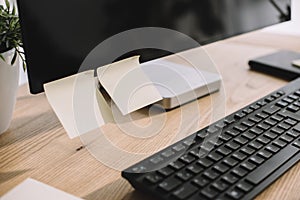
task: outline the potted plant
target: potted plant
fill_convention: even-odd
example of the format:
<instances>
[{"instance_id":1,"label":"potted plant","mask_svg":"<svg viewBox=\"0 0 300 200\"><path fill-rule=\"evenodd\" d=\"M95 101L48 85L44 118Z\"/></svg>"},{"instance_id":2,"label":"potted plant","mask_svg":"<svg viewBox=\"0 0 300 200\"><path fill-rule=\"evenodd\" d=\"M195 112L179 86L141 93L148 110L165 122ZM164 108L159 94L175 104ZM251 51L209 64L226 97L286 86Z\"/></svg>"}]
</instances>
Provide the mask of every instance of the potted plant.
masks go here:
<instances>
[{"instance_id":1,"label":"potted plant","mask_svg":"<svg viewBox=\"0 0 300 200\"><path fill-rule=\"evenodd\" d=\"M21 29L20 30L19 18L16 12L15 6L10 6L8 0L5 0L5 6L0 5L0 134L4 132L8 129L12 116L13 111L16 100L16 93L18 85L19 75L19 70L20 58L22 59L24 71L26 67L23 53L20 49L22 46Z\"/></svg>"}]
</instances>

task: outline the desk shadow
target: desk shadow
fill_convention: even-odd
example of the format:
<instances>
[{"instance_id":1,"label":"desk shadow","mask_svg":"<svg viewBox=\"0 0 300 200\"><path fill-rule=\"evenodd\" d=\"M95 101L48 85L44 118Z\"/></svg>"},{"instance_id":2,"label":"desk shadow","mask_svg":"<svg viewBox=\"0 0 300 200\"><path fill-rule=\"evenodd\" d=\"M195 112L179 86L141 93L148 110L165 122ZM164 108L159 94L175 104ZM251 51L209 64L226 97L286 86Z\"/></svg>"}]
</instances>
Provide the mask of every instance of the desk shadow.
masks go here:
<instances>
[{"instance_id":1,"label":"desk shadow","mask_svg":"<svg viewBox=\"0 0 300 200\"><path fill-rule=\"evenodd\" d=\"M31 115L21 116L13 119L9 128L7 131L0 135L0 148L8 145L27 140L34 137L38 135L49 133L49 129L50 130L54 132L57 129L61 127L61 126L58 120L54 114L52 114L52 111L48 111L35 115Z\"/></svg>"},{"instance_id":2,"label":"desk shadow","mask_svg":"<svg viewBox=\"0 0 300 200\"><path fill-rule=\"evenodd\" d=\"M2 173L4 172L0 172L0 184L1 184L7 181L23 174L31 170L19 170L15 171L7 172Z\"/></svg>"},{"instance_id":3,"label":"desk shadow","mask_svg":"<svg viewBox=\"0 0 300 200\"><path fill-rule=\"evenodd\" d=\"M135 190L132 187L126 180L120 178L120 179L108 184L101 188L83 197L83 199L88 200L93 200L97 199L106 200L116 199L129 200L142 200L140 199L147 200L155 200L156 198L151 197L148 195Z\"/></svg>"}]
</instances>

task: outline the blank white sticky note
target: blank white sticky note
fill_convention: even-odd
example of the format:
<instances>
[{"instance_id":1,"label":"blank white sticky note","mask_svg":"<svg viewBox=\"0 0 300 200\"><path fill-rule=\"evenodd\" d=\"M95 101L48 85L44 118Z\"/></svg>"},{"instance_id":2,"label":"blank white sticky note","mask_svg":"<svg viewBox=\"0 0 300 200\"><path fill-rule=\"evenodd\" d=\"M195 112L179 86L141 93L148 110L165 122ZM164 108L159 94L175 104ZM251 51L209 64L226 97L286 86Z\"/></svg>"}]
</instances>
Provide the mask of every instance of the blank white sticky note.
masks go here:
<instances>
[{"instance_id":1,"label":"blank white sticky note","mask_svg":"<svg viewBox=\"0 0 300 200\"><path fill-rule=\"evenodd\" d=\"M83 199L74 196L62 191L45 184L29 178L17 186L0 198L2 200L81 200Z\"/></svg>"},{"instance_id":2,"label":"blank white sticky note","mask_svg":"<svg viewBox=\"0 0 300 200\"><path fill-rule=\"evenodd\" d=\"M94 129L96 129L105 124L107 119L108 122L112 121L112 115L107 104L103 99L102 94L97 92L96 81L94 74L94 70L90 70L84 72L48 83L44 85L45 93L49 102L53 109L66 131L68 135L71 139L88 132ZM101 107L106 108L101 110ZM102 113L102 110L106 111Z\"/></svg>"},{"instance_id":3,"label":"blank white sticky note","mask_svg":"<svg viewBox=\"0 0 300 200\"><path fill-rule=\"evenodd\" d=\"M104 66L98 68L97 71L98 78L100 83L105 89L120 110L123 115L127 114L154 103L162 99L161 95L151 81L143 71L140 67L139 56L135 56L130 58Z\"/></svg>"}]
</instances>

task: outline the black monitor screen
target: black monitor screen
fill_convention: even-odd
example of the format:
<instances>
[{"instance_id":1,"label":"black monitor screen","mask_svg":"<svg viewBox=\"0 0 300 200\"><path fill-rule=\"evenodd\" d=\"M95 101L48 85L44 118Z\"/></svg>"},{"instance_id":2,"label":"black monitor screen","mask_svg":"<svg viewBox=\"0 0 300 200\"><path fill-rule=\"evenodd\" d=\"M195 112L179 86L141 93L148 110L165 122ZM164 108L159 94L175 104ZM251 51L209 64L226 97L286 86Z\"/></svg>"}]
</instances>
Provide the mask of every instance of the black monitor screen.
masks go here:
<instances>
[{"instance_id":1,"label":"black monitor screen","mask_svg":"<svg viewBox=\"0 0 300 200\"><path fill-rule=\"evenodd\" d=\"M48 1L38 0L19 0L18 4L25 52L31 93L38 93L43 91L43 84L72 74L76 73L87 54L97 45L111 36L130 29L142 27L160 27L175 30L185 34L197 41L202 45L242 33L258 29L270 25L290 20L290 0L153 0L149 1L131 0L127 1L121 0L52 0ZM140 54L142 62L161 57L171 53L154 49L142 49L128 54ZM104 58L102 65L108 64ZM194 48L190 46L179 50Z\"/></svg>"}]
</instances>

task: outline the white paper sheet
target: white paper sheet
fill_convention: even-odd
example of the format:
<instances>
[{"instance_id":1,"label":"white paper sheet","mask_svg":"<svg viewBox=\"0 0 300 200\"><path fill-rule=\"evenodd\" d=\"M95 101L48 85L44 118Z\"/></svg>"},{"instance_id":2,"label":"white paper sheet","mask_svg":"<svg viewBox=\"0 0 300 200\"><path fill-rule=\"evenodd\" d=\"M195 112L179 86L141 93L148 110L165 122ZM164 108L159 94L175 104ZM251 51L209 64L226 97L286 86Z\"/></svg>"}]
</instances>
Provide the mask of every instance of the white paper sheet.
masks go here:
<instances>
[{"instance_id":1,"label":"white paper sheet","mask_svg":"<svg viewBox=\"0 0 300 200\"><path fill-rule=\"evenodd\" d=\"M162 99L161 95L153 84L147 76L140 67L139 56L135 56L130 58L104 66L98 68L97 71L98 78L100 83L105 89L119 109L123 115L125 115L132 112L156 102Z\"/></svg>"},{"instance_id":2,"label":"white paper sheet","mask_svg":"<svg viewBox=\"0 0 300 200\"><path fill-rule=\"evenodd\" d=\"M71 76L58 80L45 84L44 85L45 92L48 100L53 109L66 131L68 135L71 139L88 132L94 129L98 128L104 124L112 121L112 114L101 93L97 90L93 69L88 71L84 72Z\"/></svg>"},{"instance_id":3,"label":"white paper sheet","mask_svg":"<svg viewBox=\"0 0 300 200\"><path fill-rule=\"evenodd\" d=\"M2 200L81 200L83 199L74 196L62 191L45 184L35 180L29 178L17 186L0 198Z\"/></svg>"}]
</instances>

